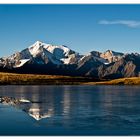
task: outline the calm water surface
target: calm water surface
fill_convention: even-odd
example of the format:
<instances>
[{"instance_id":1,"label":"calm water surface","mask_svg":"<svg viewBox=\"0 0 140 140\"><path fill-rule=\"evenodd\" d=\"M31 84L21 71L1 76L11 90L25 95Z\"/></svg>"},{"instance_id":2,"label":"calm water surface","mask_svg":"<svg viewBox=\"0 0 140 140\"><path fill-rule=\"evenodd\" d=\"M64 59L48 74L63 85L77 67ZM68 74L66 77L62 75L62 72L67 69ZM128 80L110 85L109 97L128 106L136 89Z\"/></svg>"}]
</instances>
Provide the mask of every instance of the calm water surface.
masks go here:
<instances>
[{"instance_id":1,"label":"calm water surface","mask_svg":"<svg viewBox=\"0 0 140 140\"><path fill-rule=\"evenodd\" d=\"M19 99L26 99L32 101L29 103L25 103L21 105L12 106L8 105L0 104L0 135L98 135L96 136L105 135L140 135L140 86L0 86L0 96L4 96L13 97Z\"/></svg>"}]
</instances>

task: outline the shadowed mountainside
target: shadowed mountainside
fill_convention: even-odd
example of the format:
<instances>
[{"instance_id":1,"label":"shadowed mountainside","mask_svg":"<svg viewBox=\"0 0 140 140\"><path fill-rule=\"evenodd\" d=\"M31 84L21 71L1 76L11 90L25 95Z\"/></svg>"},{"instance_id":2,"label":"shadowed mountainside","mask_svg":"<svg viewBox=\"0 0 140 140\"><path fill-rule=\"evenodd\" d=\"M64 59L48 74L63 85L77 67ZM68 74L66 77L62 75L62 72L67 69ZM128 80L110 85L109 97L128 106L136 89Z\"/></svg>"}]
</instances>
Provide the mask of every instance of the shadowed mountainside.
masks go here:
<instances>
[{"instance_id":1,"label":"shadowed mountainside","mask_svg":"<svg viewBox=\"0 0 140 140\"><path fill-rule=\"evenodd\" d=\"M104 80L104 79L108 80L121 78L134 77L139 77L140 75L140 54L138 53L132 53L128 54L128 53L125 54L120 52L116 52L111 50L108 50L104 52L92 51L87 54L80 54L63 45L55 46L57 45L48 44L38 41L32 45L19 52L17 52L11 55L12 56L4 57L0 58L0 72L7 72L25 74L34 74L55 75L59 75L79 77L85 77L86 80L89 76L93 79L100 80Z\"/></svg>"}]
</instances>

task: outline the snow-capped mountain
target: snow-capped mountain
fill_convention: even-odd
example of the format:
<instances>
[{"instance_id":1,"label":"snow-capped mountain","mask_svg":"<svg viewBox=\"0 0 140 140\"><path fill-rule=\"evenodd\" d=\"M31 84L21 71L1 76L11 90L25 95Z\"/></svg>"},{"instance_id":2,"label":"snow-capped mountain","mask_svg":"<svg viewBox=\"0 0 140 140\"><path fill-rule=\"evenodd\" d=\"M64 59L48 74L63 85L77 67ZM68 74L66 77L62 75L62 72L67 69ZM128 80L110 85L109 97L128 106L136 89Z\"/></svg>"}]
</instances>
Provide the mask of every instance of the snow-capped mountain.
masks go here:
<instances>
[{"instance_id":1,"label":"snow-capped mountain","mask_svg":"<svg viewBox=\"0 0 140 140\"><path fill-rule=\"evenodd\" d=\"M46 44L39 41L37 41L37 42L28 48L30 53L34 58L37 57L39 56L37 55L41 55L45 57L45 56L48 57L49 60L54 64L59 64L57 65L65 63L67 64L68 62L69 64L68 57L69 59L70 55L76 53L65 46L57 46L49 44Z\"/></svg>"},{"instance_id":2,"label":"snow-capped mountain","mask_svg":"<svg viewBox=\"0 0 140 140\"><path fill-rule=\"evenodd\" d=\"M10 56L6 58L5 57L0 59L0 64L2 65L3 63L3 67L9 67L16 68L21 67L27 63L34 64L46 64L50 63L56 65L60 65L77 64L79 63L87 57L91 56L96 60L102 63L108 63L116 61L120 57L124 54L120 53L118 53L111 51L106 51L105 53L95 52L96 51L91 52L87 55L81 55L78 53L74 51L63 45L60 46L48 44L38 41L32 45L25 49L20 52L17 52Z\"/></svg>"},{"instance_id":3,"label":"snow-capped mountain","mask_svg":"<svg viewBox=\"0 0 140 140\"><path fill-rule=\"evenodd\" d=\"M0 71L4 71L22 73L33 73L48 74L61 75L82 76L90 76L98 78L115 77L119 78L124 76L139 76L140 68L139 66L140 54L136 53L128 54L126 54L119 52L108 50L104 52L93 51L85 55L83 53L82 55L72 50L66 46L62 45L56 45L48 44L38 41L34 43L34 44L19 52L17 52L12 55L8 57L6 57L0 58ZM131 69L131 72L128 70ZM118 76L113 76L116 75Z\"/></svg>"},{"instance_id":4,"label":"snow-capped mountain","mask_svg":"<svg viewBox=\"0 0 140 140\"><path fill-rule=\"evenodd\" d=\"M1 58L1 59L0 63L3 64L4 67L14 67L14 68L23 66L24 65L27 63L38 64L46 64L51 63L57 65L67 64L71 64L75 63L80 59L80 55L67 47L62 45L63 46L59 46L48 44L43 43L39 41L37 41L32 45L25 49L20 52L17 52L10 56L6 58Z\"/></svg>"},{"instance_id":5,"label":"snow-capped mountain","mask_svg":"<svg viewBox=\"0 0 140 140\"><path fill-rule=\"evenodd\" d=\"M124 54L119 52L115 52L111 50L107 50L106 52L100 54L100 57L107 60L110 64L111 63L119 60Z\"/></svg>"},{"instance_id":6,"label":"snow-capped mountain","mask_svg":"<svg viewBox=\"0 0 140 140\"><path fill-rule=\"evenodd\" d=\"M43 43L39 41L37 41L37 42L28 48L30 53L34 58L40 56L38 55L42 55L44 57L48 58L52 63L57 65L66 64L70 64L74 63L74 59L76 59L75 61L79 59L80 57L80 55L74 51L63 45L59 46L48 44Z\"/></svg>"}]
</instances>

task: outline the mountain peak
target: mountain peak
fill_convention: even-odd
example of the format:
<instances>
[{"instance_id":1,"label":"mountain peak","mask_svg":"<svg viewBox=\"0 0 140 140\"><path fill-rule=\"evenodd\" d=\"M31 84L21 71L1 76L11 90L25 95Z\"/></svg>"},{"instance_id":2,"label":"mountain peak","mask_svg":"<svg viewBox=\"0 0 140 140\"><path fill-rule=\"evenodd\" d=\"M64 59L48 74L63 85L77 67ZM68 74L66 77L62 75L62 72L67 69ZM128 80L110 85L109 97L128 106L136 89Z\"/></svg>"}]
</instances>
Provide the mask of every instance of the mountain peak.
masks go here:
<instances>
[{"instance_id":1,"label":"mountain peak","mask_svg":"<svg viewBox=\"0 0 140 140\"><path fill-rule=\"evenodd\" d=\"M114 51L110 50L108 50L104 52L104 54L108 54L113 55Z\"/></svg>"},{"instance_id":2,"label":"mountain peak","mask_svg":"<svg viewBox=\"0 0 140 140\"><path fill-rule=\"evenodd\" d=\"M36 54L37 54L41 51L42 51L44 43L43 43L40 41L36 41L35 43L28 48L30 53L34 56L36 56Z\"/></svg>"},{"instance_id":3,"label":"mountain peak","mask_svg":"<svg viewBox=\"0 0 140 140\"><path fill-rule=\"evenodd\" d=\"M44 42L39 41L37 41L34 43L40 45Z\"/></svg>"},{"instance_id":4,"label":"mountain peak","mask_svg":"<svg viewBox=\"0 0 140 140\"><path fill-rule=\"evenodd\" d=\"M44 43L40 41L36 41L34 44L29 47L29 48L35 46L33 47L38 47L43 45L41 44L45 44Z\"/></svg>"}]
</instances>

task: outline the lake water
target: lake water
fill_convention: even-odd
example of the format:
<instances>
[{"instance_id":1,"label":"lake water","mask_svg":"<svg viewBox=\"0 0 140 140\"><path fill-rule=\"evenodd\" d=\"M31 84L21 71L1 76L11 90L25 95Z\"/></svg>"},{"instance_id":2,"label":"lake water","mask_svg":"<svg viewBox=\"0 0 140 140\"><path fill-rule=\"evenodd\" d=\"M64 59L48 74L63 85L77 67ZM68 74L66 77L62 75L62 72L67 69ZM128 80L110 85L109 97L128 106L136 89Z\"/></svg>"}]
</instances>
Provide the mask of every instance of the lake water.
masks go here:
<instances>
[{"instance_id":1,"label":"lake water","mask_svg":"<svg viewBox=\"0 0 140 140\"><path fill-rule=\"evenodd\" d=\"M94 135L98 136L107 135L140 135L140 86L79 86L74 86L0 86L0 96L4 96L13 97L19 99L25 99L31 101L30 103L25 103L18 105L10 105L0 104L0 135L50 135L52 136L59 135L63 136L68 135Z\"/></svg>"}]
</instances>

